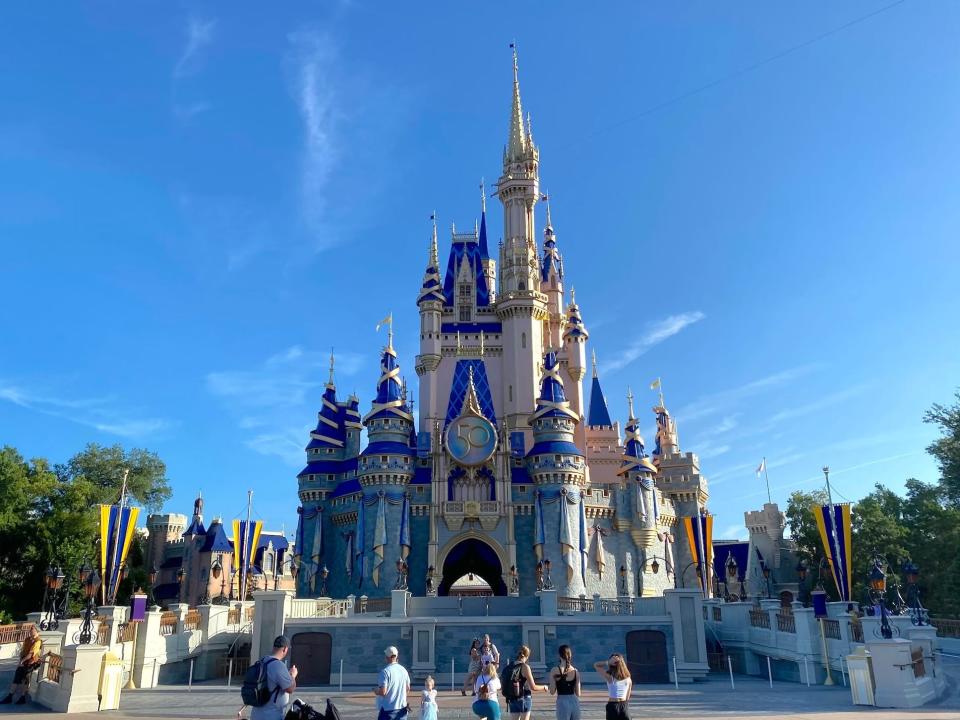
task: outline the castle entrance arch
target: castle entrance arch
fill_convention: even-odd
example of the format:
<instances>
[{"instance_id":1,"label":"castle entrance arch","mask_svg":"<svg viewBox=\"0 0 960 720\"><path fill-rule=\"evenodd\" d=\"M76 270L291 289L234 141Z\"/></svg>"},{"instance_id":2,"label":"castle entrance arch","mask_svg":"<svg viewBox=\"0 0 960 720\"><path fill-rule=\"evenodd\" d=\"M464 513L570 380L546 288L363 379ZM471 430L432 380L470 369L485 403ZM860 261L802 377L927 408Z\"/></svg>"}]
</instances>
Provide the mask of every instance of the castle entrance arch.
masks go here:
<instances>
[{"instance_id":1,"label":"castle entrance arch","mask_svg":"<svg viewBox=\"0 0 960 720\"><path fill-rule=\"evenodd\" d=\"M449 550L444 558L442 570L442 579L438 588L438 595L445 596L449 594L451 585L464 576L472 574L481 578L490 586L494 595L507 595L507 589L503 579L503 567L498 553L491 545L476 537L469 537L460 541Z\"/></svg>"}]
</instances>

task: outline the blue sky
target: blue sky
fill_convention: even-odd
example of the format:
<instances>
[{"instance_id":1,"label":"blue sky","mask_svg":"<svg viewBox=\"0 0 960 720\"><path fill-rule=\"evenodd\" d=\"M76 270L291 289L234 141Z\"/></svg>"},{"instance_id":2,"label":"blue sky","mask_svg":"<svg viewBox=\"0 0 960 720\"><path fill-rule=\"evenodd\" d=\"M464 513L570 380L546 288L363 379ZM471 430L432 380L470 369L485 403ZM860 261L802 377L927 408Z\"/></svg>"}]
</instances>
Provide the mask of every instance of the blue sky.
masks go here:
<instances>
[{"instance_id":1,"label":"blue sky","mask_svg":"<svg viewBox=\"0 0 960 720\"><path fill-rule=\"evenodd\" d=\"M820 466L830 464L840 496L854 501L879 481L899 488L906 477L934 480L937 471L923 450L935 433L920 420L930 403L949 401L960 378L960 343L956 329L960 167L959 4L948 2L873 2L620 4L598 12L578 3L292 3L266 10L258 4L106 3L7 8L0 32L0 328L0 442L61 462L90 441L148 447L164 457L176 494L168 509L185 513L202 487L209 515L237 516L253 488L255 511L271 525L295 525L296 475L326 377L327 354L336 347L340 393L356 390L367 409L377 376L377 320L394 311L401 364L412 382L418 320L414 303L426 256L430 212L469 228L479 213L479 180L498 177L510 103L510 40L518 41L524 107L530 112L568 281L575 286L613 412L623 420L629 384L645 409L654 403L647 384L660 375L685 448L700 454L720 535L742 534L742 512L766 497L753 469L766 455L775 499L820 485ZM645 437L652 439L653 415L645 414Z\"/></svg>"}]
</instances>

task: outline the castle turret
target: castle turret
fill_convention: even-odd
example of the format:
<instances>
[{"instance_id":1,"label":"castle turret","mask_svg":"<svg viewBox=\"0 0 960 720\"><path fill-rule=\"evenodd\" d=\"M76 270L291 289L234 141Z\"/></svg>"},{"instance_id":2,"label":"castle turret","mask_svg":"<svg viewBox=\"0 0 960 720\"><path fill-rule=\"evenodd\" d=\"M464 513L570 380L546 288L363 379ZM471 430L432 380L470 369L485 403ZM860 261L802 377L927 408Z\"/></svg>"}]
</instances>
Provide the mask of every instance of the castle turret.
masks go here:
<instances>
[{"instance_id":1,"label":"castle turret","mask_svg":"<svg viewBox=\"0 0 960 720\"><path fill-rule=\"evenodd\" d=\"M504 351L505 419L510 429L525 428L534 406L531 388L536 388L537 368L544 349L543 324L548 317L547 298L540 290L540 269L534 229L534 207L539 197L538 152L534 144L530 125L524 128L519 86L516 50L514 53L514 71L513 94L508 140L503 157L503 173L498 182L498 195L504 210L504 232L500 253L499 270L500 290L498 294L497 313L502 322Z\"/></svg>"},{"instance_id":2,"label":"castle turret","mask_svg":"<svg viewBox=\"0 0 960 720\"><path fill-rule=\"evenodd\" d=\"M575 292L571 289L571 300L566 312L562 337L564 358L567 377L566 387L572 410L576 413L581 421L578 425L577 440L582 447L585 443L585 426L583 422L586 409L584 404L583 389L583 380L586 370L586 345L589 335L584 325L575 297Z\"/></svg>"},{"instance_id":3,"label":"castle turret","mask_svg":"<svg viewBox=\"0 0 960 720\"><path fill-rule=\"evenodd\" d=\"M586 486L585 457L573 440L579 417L572 411L564 393L563 383L556 354L550 350L544 357L542 378L535 411L530 415L534 444L526 457L528 473L536 485L535 540L542 558L554 560L553 580L560 595L575 597L585 592L586 552L587 545L585 511L583 492Z\"/></svg>"},{"instance_id":4,"label":"castle turret","mask_svg":"<svg viewBox=\"0 0 960 720\"><path fill-rule=\"evenodd\" d=\"M441 338L441 322L444 299L439 270L436 215L434 213L432 234L427 265L417 301L420 315L420 353L416 359L415 369L419 377L420 428L431 428L441 412L438 406L438 379L437 370L442 359Z\"/></svg>"},{"instance_id":5,"label":"castle turret","mask_svg":"<svg viewBox=\"0 0 960 720\"><path fill-rule=\"evenodd\" d=\"M619 422L612 421L604 394L601 388L595 352L593 353L591 391L586 423L584 428L585 434L585 446L587 453L589 479L591 484L609 487L620 484L618 473L622 459L622 451Z\"/></svg>"},{"instance_id":6,"label":"castle turret","mask_svg":"<svg viewBox=\"0 0 960 720\"><path fill-rule=\"evenodd\" d=\"M409 553L409 504L407 488L415 473L414 452L410 446L410 436L415 423L405 399L396 353L392 344L392 325L390 325L387 347L383 351L376 397L363 421L368 433L368 444L360 456L358 478L362 491L362 500L358 509L357 550L361 558L361 592L380 595L393 586L397 575L396 563Z\"/></svg>"},{"instance_id":7,"label":"castle turret","mask_svg":"<svg viewBox=\"0 0 960 720\"><path fill-rule=\"evenodd\" d=\"M562 257L557 246L556 236L552 225L549 198L546 198L546 225L544 231L543 251L541 264L540 291L547 296L548 324L548 330L546 340L548 348L561 348L561 336L564 330L564 294L563 279L564 275Z\"/></svg>"}]
</instances>

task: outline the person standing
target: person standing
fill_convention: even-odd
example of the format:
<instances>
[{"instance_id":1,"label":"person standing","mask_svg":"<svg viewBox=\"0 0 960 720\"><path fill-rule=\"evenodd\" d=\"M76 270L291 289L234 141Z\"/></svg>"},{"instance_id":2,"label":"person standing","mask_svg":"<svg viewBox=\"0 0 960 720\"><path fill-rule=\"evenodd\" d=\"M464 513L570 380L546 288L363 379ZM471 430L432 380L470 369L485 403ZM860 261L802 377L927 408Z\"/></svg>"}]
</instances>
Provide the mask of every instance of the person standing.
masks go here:
<instances>
[{"instance_id":1,"label":"person standing","mask_svg":"<svg viewBox=\"0 0 960 720\"><path fill-rule=\"evenodd\" d=\"M564 644L558 648L559 660L558 665L550 671L550 694L556 694L556 714L557 720L580 720L580 706L581 684L578 670L572 665L572 651L569 645Z\"/></svg>"},{"instance_id":2,"label":"person standing","mask_svg":"<svg viewBox=\"0 0 960 720\"><path fill-rule=\"evenodd\" d=\"M608 701L606 705L606 720L630 720L628 709L628 704L632 690L632 680L625 661L621 655L614 652L606 663L601 661L594 663L594 667L606 682L608 690Z\"/></svg>"},{"instance_id":3,"label":"person standing","mask_svg":"<svg viewBox=\"0 0 960 720\"><path fill-rule=\"evenodd\" d=\"M40 666L42 642L37 625L30 625L30 635L23 641L19 662L16 668L10 690L7 696L0 700L0 704L24 704L28 701L30 677L31 673Z\"/></svg>"},{"instance_id":4,"label":"person standing","mask_svg":"<svg viewBox=\"0 0 960 720\"><path fill-rule=\"evenodd\" d=\"M421 720L437 720L438 716L438 709L436 701L437 693L434 678L428 674L425 680L421 700Z\"/></svg>"},{"instance_id":5,"label":"person standing","mask_svg":"<svg viewBox=\"0 0 960 720\"><path fill-rule=\"evenodd\" d=\"M497 663L490 662L483 669L480 675L475 682L474 694L478 697L472 705L472 711L478 717L487 720L500 720L501 714L498 696L502 684L497 674Z\"/></svg>"},{"instance_id":6,"label":"person standing","mask_svg":"<svg viewBox=\"0 0 960 720\"><path fill-rule=\"evenodd\" d=\"M484 634L483 639L483 645L487 646L492 657L492 662L499 666L501 658L496 645L492 641L489 634Z\"/></svg>"},{"instance_id":7,"label":"person standing","mask_svg":"<svg viewBox=\"0 0 960 720\"><path fill-rule=\"evenodd\" d=\"M410 691L411 683L407 670L398 661L398 649L394 646L390 646L383 650L387 664L380 672L378 685L373 692L377 696L378 720L404 720L408 714L408 705L407 696Z\"/></svg>"},{"instance_id":8,"label":"person standing","mask_svg":"<svg viewBox=\"0 0 960 720\"><path fill-rule=\"evenodd\" d=\"M529 720L532 707L532 692L547 692L549 688L545 685L538 685L527 662L530 652L528 647L523 645L518 648L515 659L503 669L502 682L504 695L508 702L508 709L511 715L511 720Z\"/></svg>"},{"instance_id":9,"label":"person standing","mask_svg":"<svg viewBox=\"0 0 960 720\"><path fill-rule=\"evenodd\" d=\"M480 652L480 640L475 637L472 641L469 653L468 669L461 692L464 697L467 691L473 688L474 683L476 679L480 674L482 668Z\"/></svg>"},{"instance_id":10,"label":"person standing","mask_svg":"<svg viewBox=\"0 0 960 720\"><path fill-rule=\"evenodd\" d=\"M269 701L264 705L251 708L250 720L282 720L284 716L284 710L289 701L289 697L296 689L296 678L299 672L295 665L288 670L285 663L290 647L290 641L286 636L280 635L274 639L272 654L263 658L262 662L265 669L267 680L267 686L271 693Z\"/></svg>"}]
</instances>

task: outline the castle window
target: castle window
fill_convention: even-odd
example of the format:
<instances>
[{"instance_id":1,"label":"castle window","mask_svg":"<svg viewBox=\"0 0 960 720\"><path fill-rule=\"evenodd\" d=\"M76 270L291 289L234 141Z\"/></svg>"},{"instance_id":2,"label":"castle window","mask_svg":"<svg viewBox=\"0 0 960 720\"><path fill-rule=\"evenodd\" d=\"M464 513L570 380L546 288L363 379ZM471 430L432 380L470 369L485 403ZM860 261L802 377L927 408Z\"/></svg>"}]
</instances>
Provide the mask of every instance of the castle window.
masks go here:
<instances>
[{"instance_id":1,"label":"castle window","mask_svg":"<svg viewBox=\"0 0 960 720\"><path fill-rule=\"evenodd\" d=\"M388 459L387 456L381 456L381 461L382 463L386 463Z\"/></svg>"},{"instance_id":2,"label":"castle window","mask_svg":"<svg viewBox=\"0 0 960 720\"><path fill-rule=\"evenodd\" d=\"M462 322L469 322L471 318L470 306L461 306L459 310L459 320Z\"/></svg>"},{"instance_id":3,"label":"castle window","mask_svg":"<svg viewBox=\"0 0 960 720\"><path fill-rule=\"evenodd\" d=\"M521 334L521 347L522 349L526 349L527 345L526 336L525 332ZM522 286L521 289L523 289Z\"/></svg>"},{"instance_id":4,"label":"castle window","mask_svg":"<svg viewBox=\"0 0 960 720\"><path fill-rule=\"evenodd\" d=\"M508 385L508 398L511 403L513 400L513 394L512 385Z\"/></svg>"}]
</instances>

